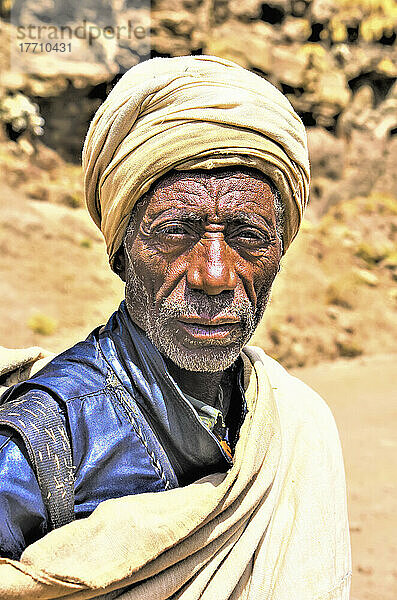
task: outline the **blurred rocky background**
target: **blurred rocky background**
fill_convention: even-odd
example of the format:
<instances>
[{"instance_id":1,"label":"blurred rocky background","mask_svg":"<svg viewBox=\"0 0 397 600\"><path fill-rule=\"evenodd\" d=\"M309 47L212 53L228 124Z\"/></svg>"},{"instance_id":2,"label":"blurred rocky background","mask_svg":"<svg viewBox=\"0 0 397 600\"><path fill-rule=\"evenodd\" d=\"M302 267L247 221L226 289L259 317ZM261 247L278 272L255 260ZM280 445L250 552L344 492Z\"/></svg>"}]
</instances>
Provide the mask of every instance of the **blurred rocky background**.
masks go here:
<instances>
[{"instance_id":1,"label":"blurred rocky background","mask_svg":"<svg viewBox=\"0 0 397 600\"><path fill-rule=\"evenodd\" d=\"M270 305L254 341L289 368L305 367L338 358L349 359L396 353L397 263L396 233L397 229L397 1L389 0L152 0L151 13L132 0L109 0L80 2L0 0L0 180L2 209L0 213L0 269L2 284L2 318L0 322L0 343L7 346L41 345L54 350L63 350L107 318L122 297L122 284L108 269L102 238L84 211L79 155L90 118L123 72L141 59L128 40L99 40L79 42L79 61L69 61L65 73L65 57L57 53L35 57L22 72L10 68L10 40L16 40L16 24L61 22L68 24L134 22L150 26L150 56L167 57L188 54L213 54L228 58L270 80L288 97L307 127L312 169L311 201L301 232L284 259ZM366 550L355 567L357 577L352 600L394 600L397 595L397 572L391 562L392 547L385 538L377 542L384 547L376 566L378 547L371 546L373 537L364 542L361 508L357 508L351 534ZM376 500L373 510L381 531L393 530L391 521L379 525L379 515L391 515ZM385 436L384 452L395 452L396 442ZM361 470L357 478L364 489L367 475ZM387 502L392 490L386 483L382 493ZM372 479L383 472L373 465ZM373 376L382 379L381 366ZM356 448L365 446L357 436Z\"/></svg>"},{"instance_id":2,"label":"blurred rocky background","mask_svg":"<svg viewBox=\"0 0 397 600\"><path fill-rule=\"evenodd\" d=\"M289 367L306 365L320 360L396 350L395 322L397 266L396 239L397 215L397 41L397 3L391 0L272 0L266 3L255 0L174 0L171 9L169 0L153 0L150 14L131 0L103 0L99 3L21 0L1 0L0 49L0 162L4 184L8 186L2 201L15 207L17 200L33 200L31 211L48 210L47 202L78 211L83 202L79 163L83 139L91 117L126 67L137 63L140 57L128 46L128 40L80 40L79 54L85 60L69 64L65 74L65 57L60 53L40 53L23 73L10 66L10 39L15 43L16 24L45 23L71 24L150 23L151 56L173 56L187 54L213 54L231 59L267 78L286 94L307 126L312 169L311 199L304 230L287 255L267 316L254 340ZM26 318L18 319L10 344L36 342L58 347L75 334L65 315L66 305L55 301L60 288L47 280L48 290L39 310L47 312L45 304L54 295L51 317L59 324L44 342L39 333L26 327ZM10 246L8 208L3 210L3 267L8 270ZM111 282L109 299L117 285L103 263L103 277ZM20 297L24 315L29 309L25 287ZM39 237L49 228L48 219L40 220ZM92 247L101 238L93 228ZM3 336L10 337L10 329L4 324ZM90 260L83 276L89 280ZM88 242L81 254L93 251ZM27 282L17 277L21 286Z\"/></svg>"}]
</instances>

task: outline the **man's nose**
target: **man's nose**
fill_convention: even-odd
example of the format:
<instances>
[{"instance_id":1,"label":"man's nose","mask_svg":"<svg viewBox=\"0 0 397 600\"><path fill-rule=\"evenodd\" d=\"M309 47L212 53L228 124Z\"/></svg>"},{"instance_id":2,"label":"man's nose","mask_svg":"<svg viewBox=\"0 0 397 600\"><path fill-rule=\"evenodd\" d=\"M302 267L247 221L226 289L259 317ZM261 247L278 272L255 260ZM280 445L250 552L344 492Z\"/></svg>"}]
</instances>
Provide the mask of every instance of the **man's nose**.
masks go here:
<instances>
[{"instance_id":1,"label":"man's nose","mask_svg":"<svg viewBox=\"0 0 397 600\"><path fill-rule=\"evenodd\" d=\"M227 290L232 290L236 287L237 281L234 259L232 250L221 236L209 239L204 237L193 249L187 275L187 282L190 288L204 291L208 295L215 295Z\"/></svg>"}]
</instances>

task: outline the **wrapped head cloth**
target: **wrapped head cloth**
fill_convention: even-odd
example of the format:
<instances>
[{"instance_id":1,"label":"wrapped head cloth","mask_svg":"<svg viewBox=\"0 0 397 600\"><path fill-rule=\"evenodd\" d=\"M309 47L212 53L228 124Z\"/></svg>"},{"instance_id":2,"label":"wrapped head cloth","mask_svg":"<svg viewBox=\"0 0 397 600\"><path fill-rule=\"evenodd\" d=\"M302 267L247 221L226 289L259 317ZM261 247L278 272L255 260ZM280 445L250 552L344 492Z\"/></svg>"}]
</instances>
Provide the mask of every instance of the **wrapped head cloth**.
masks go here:
<instances>
[{"instance_id":1,"label":"wrapped head cloth","mask_svg":"<svg viewBox=\"0 0 397 600\"><path fill-rule=\"evenodd\" d=\"M113 89L92 120L85 142L83 153L86 203L91 216L104 235L111 265L122 242L132 209L141 196L148 191L155 181L170 170L210 169L229 166L244 166L258 169L271 179L281 195L285 213L283 234L284 252L297 233L308 198L309 178L309 164L305 128L288 100L269 82L230 61L210 56L186 56L174 58L158 58L146 61L128 70Z\"/></svg>"}]
</instances>

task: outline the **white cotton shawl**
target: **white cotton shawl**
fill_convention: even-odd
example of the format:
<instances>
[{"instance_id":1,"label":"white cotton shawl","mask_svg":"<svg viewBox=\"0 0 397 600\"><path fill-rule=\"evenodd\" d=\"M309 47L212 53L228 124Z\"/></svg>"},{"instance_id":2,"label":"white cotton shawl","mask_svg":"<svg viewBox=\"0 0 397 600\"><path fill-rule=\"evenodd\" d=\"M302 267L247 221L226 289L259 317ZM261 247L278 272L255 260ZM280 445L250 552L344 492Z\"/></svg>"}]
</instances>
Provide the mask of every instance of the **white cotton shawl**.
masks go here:
<instances>
[{"instance_id":1,"label":"white cotton shawl","mask_svg":"<svg viewBox=\"0 0 397 600\"><path fill-rule=\"evenodd\" d=\"M69 524L52 532L25 550L20 562L0 558L0 597L4 600L41 600L55 598L79 600L104 597L134 600L349 600L351 566L344 472L340 444L334 421L328 408L318 395L258 349L247 347L244 351L246 397L249 411L241 430L232 468L225 474L212 475L183 488L110 500L101 504L90 517Z\"/></svg>"}]
</instances>

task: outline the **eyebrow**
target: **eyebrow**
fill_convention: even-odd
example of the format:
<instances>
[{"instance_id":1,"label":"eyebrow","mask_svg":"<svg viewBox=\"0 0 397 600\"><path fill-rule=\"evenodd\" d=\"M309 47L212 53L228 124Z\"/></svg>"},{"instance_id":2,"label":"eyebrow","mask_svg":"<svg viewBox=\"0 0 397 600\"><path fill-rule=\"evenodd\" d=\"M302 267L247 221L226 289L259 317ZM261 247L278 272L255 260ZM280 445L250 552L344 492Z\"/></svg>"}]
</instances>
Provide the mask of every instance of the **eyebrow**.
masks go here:
<instances>
[{"instance_id":1,"label":"eyebrow","mask_svg":"<svg viewBox=\"0 0 397 600\"><path fill-rule=\"evenodd\" d=\"M196 212L190 211L184 211L183 214L177 215L178 220L199 222L204 220L203 215L200 214Z\"/></svg>"},{"instance_id":2,"label":"eyebrow","mask_svg":"<svg viewBox=\"0 0 397 600\"><path fill-rule=\"evenodd\" d=\"M264 224L269 227L273 225L272 221L264 216L260 215L253 214L249 214L244 211L238 211L226 217L226 223L232 223L237 224L239 223L249 225L259 225Z\"/></svg>"},{"instance_id":3,"label":"eyebrow","mask_svg":"<svg viewBox=\"0 0 397 600\"><path fill-rule=\"evenodd\" d=\"M267 227L272 228L274 225L271 220L262 215L250 214L244 211L236 211L225 216L224 222L228 224L236 224L258 226L264 225ZM179 221L201 223L206 220L207 214L189 210L183 209L183 212L176 215L165 215L168 217L177 219Z\"/></svg>"}]
</instances>

